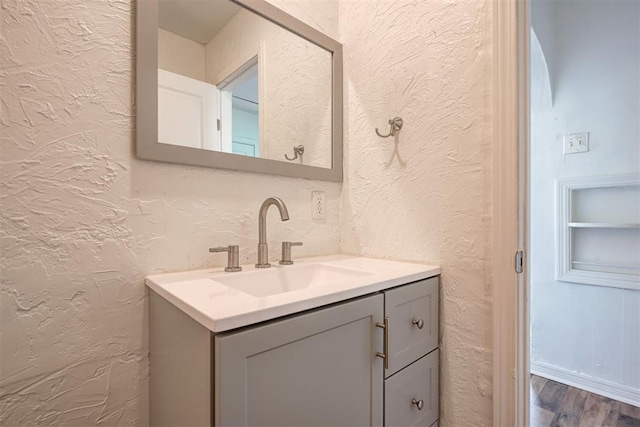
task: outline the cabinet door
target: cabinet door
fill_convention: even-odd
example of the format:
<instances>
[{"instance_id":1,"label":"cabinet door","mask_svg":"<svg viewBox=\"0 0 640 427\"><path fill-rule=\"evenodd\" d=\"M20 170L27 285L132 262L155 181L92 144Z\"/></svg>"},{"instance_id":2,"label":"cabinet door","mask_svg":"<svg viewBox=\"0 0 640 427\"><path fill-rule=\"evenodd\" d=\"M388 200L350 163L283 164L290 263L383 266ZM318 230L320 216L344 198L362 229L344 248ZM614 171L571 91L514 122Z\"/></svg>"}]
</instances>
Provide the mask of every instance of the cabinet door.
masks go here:
<instances>
[{"instance_id":1,"label":"cabinet door","mask_svg":"<svg viewBox=\"0 0 640 427\"><path fill-rule=\"evenodd\" d=\"M385 291L385 314L388 318L389 330L389 368L385 373L386 378L438 347L438 277L435 277Z\"/></svg>"},{"instance_id":2,"label":"cabinet door","mask_svg":"<svg viewBox=\"0 0 640 427\"><path fill-rule=\"evenodd\" d=\"M430 426L437 421L439 413L439 377L438 366L439 352L436 350L385 380L385 427L401 427L418 426L425 427Z\"/></svg>"},{"instance_id":3,"label":"cabinet door","mask_svg":"<svg viewBox=\"0 0 640 427\"><path fill-rule=\"evenodd\" d=\"M382 332L374 325L383 319L383 296L379 294L238 332L215 337L215 418L217 426L349 426L381 426L383 410L383 361L375 356L376 351L382 351Z\"/></svg>"}]
</instances>

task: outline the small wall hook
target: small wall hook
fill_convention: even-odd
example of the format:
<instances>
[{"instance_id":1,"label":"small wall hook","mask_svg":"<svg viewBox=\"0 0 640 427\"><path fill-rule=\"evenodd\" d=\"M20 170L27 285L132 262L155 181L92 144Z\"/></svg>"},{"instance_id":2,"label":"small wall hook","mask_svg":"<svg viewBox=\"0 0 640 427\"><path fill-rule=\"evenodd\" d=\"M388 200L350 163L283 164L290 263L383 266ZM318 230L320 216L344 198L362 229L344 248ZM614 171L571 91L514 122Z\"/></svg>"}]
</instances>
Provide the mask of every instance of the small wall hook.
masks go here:
<instances>
[{"instance_id":1,"label":"small wall hook","mask_svg":"<svg viewBox=\"0 0 640 427\"><path fill-rule=\"evenodd\" d=\"M294 157L290 158L287 154L284 155L287 160L291 161L295 160L300 156L301 158L304 153L304 147L303 145L293 146L294 153Z\"/></svg>"},{"instance_id":2,"label":"small wall hook","mask_svg":"<svg viewBox=\"0 0 640 427\"><path fill-rule=\"evenodd\" d=\"M376 134L382 138L386 138L391 136L395 136L402 128L403 124L403 119L399 117L396 117L392 119L388 121L388 122L390 126L390 130L389 134L385 135L382 135L379 131L377 127L375 130Z\"/></svg>"}]
</instances>

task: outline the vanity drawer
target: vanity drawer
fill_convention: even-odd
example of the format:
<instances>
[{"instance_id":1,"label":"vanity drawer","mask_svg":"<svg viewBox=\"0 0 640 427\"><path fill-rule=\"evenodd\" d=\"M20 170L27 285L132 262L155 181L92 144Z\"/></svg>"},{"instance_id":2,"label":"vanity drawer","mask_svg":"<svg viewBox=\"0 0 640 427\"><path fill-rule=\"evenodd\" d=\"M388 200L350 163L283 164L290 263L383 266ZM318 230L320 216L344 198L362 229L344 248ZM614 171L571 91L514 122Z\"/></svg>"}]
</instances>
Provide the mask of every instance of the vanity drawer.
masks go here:
<instances>
[{"instance_id":1,"label":"vanity drawer","mask_svg":"<svg viewBox=\"0 0 640 427\"><path fill-rule=\"evenodd\" d=\"M385 298L385 315L388 319L389 335L388 349L389 366L384 373L386 378L438 347L438 276L384 292Z\"/></svg>"},{"instance_id":2,"label":"vanity drawer","mask_svg":"<svg viewBox=\"0 0 640 427\"><path fill-rule=\"evenodd\" d=\"M438 400L438 389L439 379L438 366L439 350L435 350L389 378L385 379L385 427L402 426L430 426L438 420L439 413Z\"/></svg>"}]
</instances>

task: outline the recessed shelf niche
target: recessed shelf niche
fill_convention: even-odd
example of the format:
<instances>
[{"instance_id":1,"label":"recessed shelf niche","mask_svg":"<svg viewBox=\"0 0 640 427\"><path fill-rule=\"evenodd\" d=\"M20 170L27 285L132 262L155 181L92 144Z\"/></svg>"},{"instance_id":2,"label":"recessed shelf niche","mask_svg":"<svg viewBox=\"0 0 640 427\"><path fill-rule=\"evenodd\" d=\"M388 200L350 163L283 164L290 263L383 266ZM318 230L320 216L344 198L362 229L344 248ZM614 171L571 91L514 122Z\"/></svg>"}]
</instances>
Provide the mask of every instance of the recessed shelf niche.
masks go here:
<instances>
[{"instance_id":1,"label":"recessed shelf niche","mask_svg":"<svg viewBox=\"0 0 640 427\"><path fill-rule=\"evenodd\" d=\"M640 290L640 174L617 175L558 179L557 186L558 225L558 257L557 280L561 281Z\"/></svg>"}]
</instances>

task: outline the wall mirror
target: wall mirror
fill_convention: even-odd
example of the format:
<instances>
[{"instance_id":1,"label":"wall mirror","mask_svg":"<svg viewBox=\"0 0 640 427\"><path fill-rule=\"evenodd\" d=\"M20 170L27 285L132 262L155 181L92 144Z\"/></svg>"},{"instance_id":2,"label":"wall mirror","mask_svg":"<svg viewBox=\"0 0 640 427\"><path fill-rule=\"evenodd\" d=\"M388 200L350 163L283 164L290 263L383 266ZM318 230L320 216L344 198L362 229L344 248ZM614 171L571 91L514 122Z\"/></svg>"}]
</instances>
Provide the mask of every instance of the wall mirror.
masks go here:
<instances>
[{"instance_id":1,"label":"wall mirror","mask_svg":"<svg viewBox=\"0 0 640 427\"><path fill-rule=\"evenodd\" d=\"M137 46L136 153L139 158L159 161L332 181L342 181L342 45L263 0L138 0L137 5Z\"/></svg>"}]
</instances>

